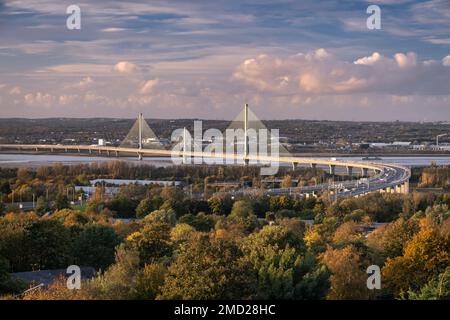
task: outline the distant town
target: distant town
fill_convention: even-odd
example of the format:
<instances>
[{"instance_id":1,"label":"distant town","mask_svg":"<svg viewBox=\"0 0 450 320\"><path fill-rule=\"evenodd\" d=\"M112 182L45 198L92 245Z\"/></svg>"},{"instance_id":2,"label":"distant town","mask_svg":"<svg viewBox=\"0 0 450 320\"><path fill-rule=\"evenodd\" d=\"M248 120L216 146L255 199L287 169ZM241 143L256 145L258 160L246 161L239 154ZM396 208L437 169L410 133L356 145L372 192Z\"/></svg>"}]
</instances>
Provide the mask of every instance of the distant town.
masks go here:
<instances>
[{"instance_id":1,"label":"distant town","mask_svg":"<svg viewBox=\"0 0 450 320\"><path fill-rule=\"evenodd\" d=\"M290 120L263 121L268 128L280 128L280 141L291 153L376 154L435 154L444 153L450 150L450 124L446 122L362 122L340 121ZM52 118L50 119L0 119L0 144L56 144L109 145L114 146L119 145L126 135L135 119L119 119L97 118L92 119L72 118ZM173 130L184 127L191 131L195 119L178 119L174 120L156 119L146 119L162 144L170 145L170 136ZM204 131L212 127L224 131L231 121L219 120L203 120Z\"/></svg>"}]
</instances>

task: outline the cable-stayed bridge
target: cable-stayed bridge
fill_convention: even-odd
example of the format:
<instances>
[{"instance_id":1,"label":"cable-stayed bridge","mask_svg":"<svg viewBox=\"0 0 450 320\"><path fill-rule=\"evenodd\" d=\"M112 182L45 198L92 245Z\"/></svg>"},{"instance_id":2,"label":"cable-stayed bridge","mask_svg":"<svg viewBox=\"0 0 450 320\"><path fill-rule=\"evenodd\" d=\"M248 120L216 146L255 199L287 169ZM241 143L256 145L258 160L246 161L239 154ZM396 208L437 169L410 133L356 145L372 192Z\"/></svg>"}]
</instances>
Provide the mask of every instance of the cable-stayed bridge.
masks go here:
<instances>
[{"instance_id":1,"label":"cable-stayed bridge","mask_svg":"<svg viewBox=\"0 0 450 320\"><path fill-rule=\"evenodd\" d=\"M125 138L119 146L83 145L13 144L0 144L0 148L3 152L22 150L41 152L81 152L93 155L114 156L121 154L136 154L140 160L145 156L169 156L173 159L177 157L184 159L201 159L206 158L219 159L227 163L232 163L287 164L291 164L294 168L298 165L316 167L325 167L331 175L336 174L336 168L343 168L350 177L355 174L355 170L361 170L361 176L366 178L359 180L350 180L335 184L334 182L330 191L330 184L302 187L302 192L308 194L327 189L338 197L349 196L357 196L372 192L409 193L409 179L411 174L409 168L398 165L360 161L347 161L332 159L298 157L290 155L288 151L281 145L272 143L269 136L269 152L264 153L250 152L251 146L255 145L253 133L266 128L262 122L250 111L246 103L243 110L231 123L228 129L238 132L238 139L232 141L236 148L232 148L233 152L229 152L230 149L206 153L202 148L200 141L189 139L191 143L187 148L186 128L182 132L182 148L166 150L154 132L148 125L141 114ZM291 190L276 189L271 193L291 192ZM277 152L274 156L273 145L277 146ZM242 152L237 152L240 146Z\"/></svg>"}]
</instances>

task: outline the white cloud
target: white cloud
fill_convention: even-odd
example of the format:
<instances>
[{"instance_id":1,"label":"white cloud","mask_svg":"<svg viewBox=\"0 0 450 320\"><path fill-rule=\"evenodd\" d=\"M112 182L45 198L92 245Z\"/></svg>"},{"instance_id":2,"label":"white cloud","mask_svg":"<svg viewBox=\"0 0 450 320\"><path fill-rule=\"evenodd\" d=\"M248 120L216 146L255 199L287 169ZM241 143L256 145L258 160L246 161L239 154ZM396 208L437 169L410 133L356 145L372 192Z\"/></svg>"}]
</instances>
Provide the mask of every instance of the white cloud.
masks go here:
<instances>
[{"instance_id":1,"label":"white cloud","mask_svg":"<svg viewBox=\"0 0 450 320\"><path fill-rule=\"evenodd\" d=\"M450 38L426 38L425 41L426 41L433 44L442 45L450 45Z\"/></svg>"},{"instance_id":2,"label":"white cloud","mask_svg":"<svg viewBox=\"0 0 450 320\"><path fill-rule=\"evenodd\" d=\"M416 66L417 62L417 56L416 54L412 52L408 52L406 55L402 53L398 53L394 55L394 57L396 61L400 68L410 68Z\"/></svg>"},{"instance_id":3,"label":"white cloud","mask_svg":"<svg viewBox=\"0 0 450 320\"><path fill-rule=\"evenodd\" d=\"M55 96L52 95L48 93L44 93L38 92L34 94L30 93L25 95L24 98L25 103L30 106L44 107L48 108L54 106L56 100Z\"/></svg>"},{"instance_id":4,"label":"white cloud","mask_svg":"<svg viewBox=\"0 0 450 320\"><path fill-rule=\"evenodd\" d=\"M154 88L156 86L159 84L159 79L154 79L146 81L145 82L141 84L139 91L142 94L147 94L151 92Z\"/></svg>"},{"instance_id":5,"label":"white cloud","mask_svg":"<svg viewBox=\"0 0 450 320\"><path fill-rule=\"evenodd\" d=\"M95 81L89 76L84 78L78 83L79 88L80 87L85 87L93 83Z\"/></svg>"},{"instance_id":6,"label":"white cloud","mask_svg":"<svg viewBox=\"0 0 450 320\"><path fill-rule=\"evenodd\" d=\"M139 69L137 65L133 63L126 61L120 61L122 62L118 62L114 67L114 70L120 73L126 73L128 74L137 72Z\"/></svg>"},{"instance_id":7,"label":"white cloud","mask_svg":"<svg viewBox=\"0 0 450 320\"><path fill-rule=\"evenodd\" d=\"M442 59L442 64L445 66L449 66L450 68L450 55L447 56Z\"/></svg>"},{"instance_id":8,"label":"white cloud","mask_svg":"<svg viewBox=\"0 0 450 320\"><path fill-rule=\"evenodd\" d=\"M21 91L20 87L16 86L16 87L11 88L9 92L10 95L17 95L21 94Z\"/></svg>"},{"instance_id":9,"label":"white cloud","mask_svg":"<svg viewBox=\"0 0 450 320\"><path fill-rule=\"evenodd\" d=\"M371 56L358 59L355 62L354 60L354 64L368 65L372 65L381 60L382 57L378 52L374 52Z\"/></svg>"},{"instance_id":10,"label":"white cloud","mask_svg":"<svg viewBox=\"0 0 450 320\"><path fill-rule=\"evenodd\" d=\"M128 30L127 28L119 28L115 27L111 27L109 28L105 28L101 30L102 32L111 33L116 32L120 32Z\"/></svg>"},{"instance_id":11,"label":"white cloud","mask_svg":"<svg viewBox=\"0 0 450 320\"><path fill-rule=\"evenodd\" d=\"M67 64L51 66L44 68L36 70L35 73L44 74L63 74L70 75L91 74L95 73L96 74L107 74L111 73L111 65L101 64L84 64Z\"/></svg>"},{"instance_id":12,"label":"white cloud","mask_svg":"<svg viewBox=\"0 0 450 320\"><path fill-rule=\"evenodd\" d=\"M275 56L262 55L246 60L237 67L233 74L233 78L241 81L263 92L270 92L274 94L299 94L304 93L321 95L326 94L345 94L363 92L386 93L401 96L411 94L448 94L448 89L446 84L450 83L450 73L442 65L450 64L450 57L442 59L442 64L435 60L419 61L417 56L414 52L394 54L393 58L384 57L380 53L375 52L369 56L357 59L352 63L339 59L323 50L317 51L280 58ZM284 82L280 79L290 79Z\"/></svg>"},{"instance_id":13,"label":"white cloud","mask_svg":"<svg viewBox=\"0 0 450 320\"><path fill-rule=\"evenodd\" d=\"M58 101L60 105L69 105L73 103L78 97L77 95L60 95Z\"/></svg>"}]
</instances>

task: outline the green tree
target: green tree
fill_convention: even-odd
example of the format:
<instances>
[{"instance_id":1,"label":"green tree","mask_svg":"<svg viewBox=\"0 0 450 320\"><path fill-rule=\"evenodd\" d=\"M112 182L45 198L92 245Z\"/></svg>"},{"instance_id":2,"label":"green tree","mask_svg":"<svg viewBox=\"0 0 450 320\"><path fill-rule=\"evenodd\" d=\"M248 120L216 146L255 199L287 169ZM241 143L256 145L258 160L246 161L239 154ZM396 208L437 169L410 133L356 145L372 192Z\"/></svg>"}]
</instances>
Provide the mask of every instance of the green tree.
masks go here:
<instances>
[{"instance_id":1,"label":"green tree","mask_svg":"<svg viewBox=\"0 0 450 320\"><path fill-rule=\"evenodd\" d=\"M193 227L188 224L183 223L179 223L174 227L173 227L170 233L171 237L171 241L177 246L179 246L183 244L191 238L196 232L196 231Z\"/></svg>"},{"instance_id":2,"label":"green tree","mask_svg":"<svg viewBox=\"0 0 450 320\"><path fill-rule=\"evenodd\" d=\"M153 205L151 200L147 198L144 198L146 199L141 200L139 204L136 209L136 217L139 218L143 218L147 215L153 211Z\"/></svg>"},{"instance_id":3,"label":"green tree","mask_svg":"<svg viewBox=\"0 0 450 320\"><path fill-rule=\"evenodd\" d=\"M7 213L14 212L20 212L21 210L18 204L14 203L15 204L9 204L5 207L4 211Z\"/></svg>"},{"instance_id":4,"label":"green tree","mask_svg":"<svg viewBox=\"0 0 450 320\"><path fill-rule=\"evenodd\" d=\"M445 220L450 217L450 211L447 205L445 204L443 205L435 205L426 209L425 214L429 218L436 223L441 223Z\"/></svg>"},{"instance_id":5,"label":"green tree","mask_svg":"<svg viewBox=\"0 0 450 320\"><path fill-rule=\"evenodd\" d=\"M328 288L328 273L315 270L316 266L314 260L311 256L305 256L303 241L300 234L283 226L266 226L258 232L252 234L242 243L242 249L246 258L251 264L258 282L256 297L262 299L287 299L300 298L304 299L309 298L323 298Z\"/></svg>"},{"instance_id":6,"label":"green tree","mask_svg":"<svg viewBox=\"0 0 450 320\"><path fill-rule=\"evenodd\" d=\"M91 220L88 215L85 214L77 210L67 209L63 209L58 211L56 211L53 215L52 214L50 219L55 220L57 220L67 227L76 227L80 228L92 221Z\"/></svg>"},{"instance_id":7,"label":"green tree","mask_svg":"<svg viewBox=\"0 0 450 320\"><path fill-rule=\"evenodd\" d=\"M181 217L178 221L180 223L184 223L188 224L192 226L198 231L200 231L207 232L214 228L217 218L217 216L213 215L208 215L203 212L201 212L196 215L192 214L188 214Z\"/></svg>"},{"instance_id":8,"label":"green tree","mask_svg":"<svg viewBox=\"0 0 450 320\"><path fill-rule=\"evenodd\" d=\"M114 212L117 217L127 218L134 217L135 215L137 204L138 206L137 201L122 195L119 195L111 201L106 205L107 208Z\"/></svg>"},{"instance_id":9,"label":"green tree","mask_svg":"<svg viewBox=\"0 0 450 320\"><path fill-rule=\"evenodd\" d=\"M73 246L74 250L74 254L77 264L85 266L90 266L95 268L104 270L114 262L115 248L120 242L115 230L108 226L96 224L93 224L86 227L78 236L75 240Z\"/></svg>"},{"instance_id":10,"label":"green tree","mask_svg":"<svg viewBox=\"0 0 450 320\"><path fill-rule=\"evenodd\" d=\"M253 231L257 225L257 218L253 211L251 203L247 201L243 200L239 200L234 203L230 214L227 219L229 223L237 224L238 225L248 232Z\"/></svg>"},{"instance_id":11,"label":"green tree","mask_svg":"<svg viewBox=\"0 0 450 320\"><path fill-rule=\"evenodd\" d=\"M215 214L221 215L225 215L229 214L233 205L233 201L229 195L216 195L218 196L213 196L208 199L208 204L212 213Z\"/></svg>"},{"instance_id":12,"label":"green tree","mask_svg":"<svg viewBox=\"0 0 450 320\"><path fill-rule=\"evenodd\" d=\"M9 261L9 264L12 272L25 271L30 270L30 262L29 249L26 242L28 232L30 227L38 217L33 214L10 214L0 218L0 256L2 256Z\"/></svg>"},{"instance_id":13,"label":"green tree","mask_svg":"<svg viewBox=\"0 0 450 320\"><path fill-rule=\"evenodd\" d=\"M159 263L153 263L151 264L147 264L137 273L135 290L136 294L136 299L155 299L161 292L161 287L163 286L166 272L167 272L167 268L163 264Z\"/></svg>"},{"instance_id":14,"label":"green tree","mask_svg":"<svg viewBox=\"0 0 450 320\"><path fill-rule=\"evenodd\" d=\"M132 233L127 239L128 246L139 253L140 260L143 264L147 263L156 262L162 258L171 256L173 248L173 245L170 238L170 234L171 226L167 224L159 222L145 224L144 226L140 231Z\"/></svg>"},{"instance_id":15,"label":"green tree","mask_svg":"<svg viewBox=\"0 0 450 320\"><path fill-rule=\"evenodd\" d=\"M10 267L8 261L0 256L0 294L15 294L22 290L26 287L24 283L22 281L12 278L9 272L10 271Z\"/></svg>"},{"instance_id":16,"label":"green tree","mask_svg":"<svg viewBox=\"0 0 450 320\"><path fill-rule=\"evenodd\" d=\"M86 213L91 214L99 214L104 208L104 204L98 199L92 198L87 202L86 209Z\"/></svg>"},{"instance_id":17,"label":"green tree","mask_svg":"<svg viewBox=\"0 0 450 320\"><path fill-rule=\"evenodd\" d=\"M283 195L284 196L276 196L270 197L269 202L269 207L270 211L275 212L285 209L289 210L293 208L293 202L291 197Z\"/></svg>"},{"instance_id":18,"label":"green tree","mask_svg":"<svg viewBox=\"0 0 450 320\"><path fill-rule=\"evenodd\" d=\"M445 271L432 279L426 284L417 292L410 290L405 295L401 295L403 299L416 300L450 300L450 267L447 267Z\"/></svg>"},{"instance_id":19,"label":"green tree","mask_svg":"<svg viewBox=\"0 0 450 320\"><path fill-rule=\"evenodd\" d=\"M133 250L126 249L124 245L118 247L116 254L115 263L108 268L104 273L100 273L98 276L91 280L87 289L91 294L91 295L97 299L120 300L127 300L136 299L137 295L135 286L137 277L139 273L140 260L139 259L139 253Z\"/></svg>"},{"instance_id":20,"label":"green tree","mask_svg":"<svg viewBox=\"0 0 450 320\"><path fill-rule=\"evenodd\" d=\"M43 196L39 196L36 203L36 207L35 209L36 213L42 216L43 214L47 212L48 208L48 204L45 197Z\"/></svg>"},{"instance_id":21,"label":"green tree","mask_svg":"<svg viewBox=\"0 0 450 320\"><path fill-rule=\"evenodd\" d=\"M30 268L47 269L52 269L66 267L71 258L70 253L70 244L71 240L69 230L62 225L59 221L45 219L43 220L36 220L30 227L27 233L24 246L28 249L29 253L28 253L31 265Z\"/></svg>"},{"instance_id":22,"label":"green tree","mask_svg":"<svg viewBox=\"0 0 450 320\"><path fill-rule=\"evenodd\" d=\"M55 207L58 211L59 210L66 208L69 208L69 203L66 195L62 194L58 194L55 200Z\"/></svg>"},{"instance_id":23,"label":"green tree","mask_svg":"<svg viewBox=\"0 0 450 320\"><path fill-rule=\"evenodd\" d=\"M166 210L162 209L151 212L151 213L144 218L144 223L161 223L171 225L169 226L174 226L176 223L176 215L174 210L170 209Z\"/></svg>"},{"instance_id":24,"label":"green tree","mask_svg":"<svg viewBox=\"0 0 450 320\"><path fill-rule=\"evenodd\" d=\"M243 254L237 245L229 241L218 239L210 239L208 235L199 235L184 245L182 250L176 257L175 261L170 265L165 281L158 299L199 299L203 300L216 299L242 299L251 297L254 290L256 280L249 264L243 258Z\"/></svg>"}]
</instances>

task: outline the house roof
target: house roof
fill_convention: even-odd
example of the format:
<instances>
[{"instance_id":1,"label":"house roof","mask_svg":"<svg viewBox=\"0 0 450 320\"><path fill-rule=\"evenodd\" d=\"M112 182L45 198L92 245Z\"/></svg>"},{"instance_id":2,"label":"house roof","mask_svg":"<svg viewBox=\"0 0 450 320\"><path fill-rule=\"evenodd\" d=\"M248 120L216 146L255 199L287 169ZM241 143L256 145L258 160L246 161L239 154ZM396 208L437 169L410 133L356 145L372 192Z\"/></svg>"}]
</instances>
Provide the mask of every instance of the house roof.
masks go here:
<instances>
[{"instance_id":1,"label":"house roof","mask_svg":"<svg viewBox=\"0 0 450 320\"><path fill-rule=\"evenodd\" d=\"M51 270L44 270L24 272L12 273L11 275L14 277L29 283L41 284L48 285L54 282L57 278L62 276L66 277L70 275L66 273L66 269L55 269ZM81 267L81 279L89 279L94 277L96 273L95 269L91 267Z\"/></svg>"}]
</instances>

